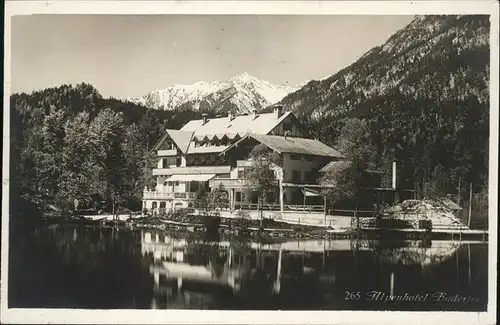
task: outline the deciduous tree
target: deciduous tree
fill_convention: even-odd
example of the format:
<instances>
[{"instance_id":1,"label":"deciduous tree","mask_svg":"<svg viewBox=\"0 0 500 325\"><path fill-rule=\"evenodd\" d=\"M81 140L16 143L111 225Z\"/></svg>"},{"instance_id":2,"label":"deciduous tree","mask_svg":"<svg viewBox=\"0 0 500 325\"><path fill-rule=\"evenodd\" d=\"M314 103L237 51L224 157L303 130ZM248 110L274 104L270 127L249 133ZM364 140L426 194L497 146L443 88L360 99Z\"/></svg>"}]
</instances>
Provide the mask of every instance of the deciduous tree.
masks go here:
<instances>
[{"instance_id":1,"label":"deciduous tree","mask_svg":"<svg viewBox=\"0 0 500 325\"><path fill-rule=\"evenodd\" d=\"M262 224L262 207L266 200L267 195L276 185L276 179L274 169L282 164L280 155L272 151L262 143L253 148L250 154L251 166L246 175L247 178L250 182L252 189L257 192L258 200L258 208L261 218L261 226Z\"/></svg>"},{"instance_id":2,"label":"deciduous tree","mask_svg":"<svg viewBox=\"0 0 500 325\"><path fill-rule=\"evenodd\" d=\"M368 124L363 120L351 118L341 130L337 148L345 155L345 160L338 162L319 179L323 187L322 191L326 198L335 204L336 202L347 200L355 202L355 209L358 210L359 196L366 169L373 164L373 160L375 159L376 151L370 141L370 136Z\"/></svg>"}]
</instances>

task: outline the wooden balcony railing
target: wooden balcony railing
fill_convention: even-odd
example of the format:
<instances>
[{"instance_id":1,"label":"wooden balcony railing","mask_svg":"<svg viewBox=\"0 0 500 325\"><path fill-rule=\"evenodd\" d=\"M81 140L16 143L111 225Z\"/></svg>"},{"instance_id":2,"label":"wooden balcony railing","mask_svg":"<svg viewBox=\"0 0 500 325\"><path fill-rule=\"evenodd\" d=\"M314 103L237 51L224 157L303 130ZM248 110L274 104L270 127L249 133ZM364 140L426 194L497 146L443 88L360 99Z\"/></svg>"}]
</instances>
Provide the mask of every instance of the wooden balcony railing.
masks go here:
<instances>
[{"instance_id":1,"label":"wooden balcony railing","mask_svg":"<svg viewBox=\"0 0 500 325\"><path fill-rule=\"evenodd\" d=\"M230 166L190 166L188 167L183 167L161 168L157 168L153 169L153 175L162 175L185 174L219 174L230 173Z\"/></svg>"},{"instance_id":2,"label":"wooden balcony railing","mask_svg":"<svg viewBox=\"0 0 500 325\"><path fill-rule=\"evenodd\" d=\"M195 192L172 192L150 191L144 191L143 194L143 198L146 199L157 199L159 200L164 199L168 200L169 199L193 199L197 196Z\"/></svg>"},{"instance_id":3,"label":"wooden balcony railing","mask_svg":"<svg viewBox=\"0 0 500 325\"><path fill-rule=\"evenodd\" d=\"M217 188L221 186L221 185L225 188L237 188L250 186L251 184L250 180L241 178L236 179L226 178L214 178L209 181L209 186L212 188Z\"/></svg>"}]
</instances>

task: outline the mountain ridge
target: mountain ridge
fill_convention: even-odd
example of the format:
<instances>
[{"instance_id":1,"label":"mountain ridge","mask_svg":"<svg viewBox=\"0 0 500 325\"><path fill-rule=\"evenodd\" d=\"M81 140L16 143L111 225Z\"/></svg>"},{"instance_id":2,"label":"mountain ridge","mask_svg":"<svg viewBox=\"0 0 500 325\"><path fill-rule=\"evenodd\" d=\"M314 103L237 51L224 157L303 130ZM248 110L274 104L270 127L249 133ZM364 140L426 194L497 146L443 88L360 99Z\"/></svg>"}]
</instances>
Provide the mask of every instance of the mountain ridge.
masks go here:
<instances>
[{"instance_id":1,"label":"mountain ridge","mask_svg":"<svg viewBox=\"0 0 500 325\"><path fill-rule=\"evenodd\" d=\"M372 163L390 175L390 163L395 159L400 162L401 174L407 178L401 183L422 193L431 182L443 176L449 186L450 193L456 192L459 182L487 185L489 145L489 122L490 22L488 15L427 15L416 17L405 27L395 33L384 43L369 50L356 61L324 80L312 81L299 90L284 97L279 103L294 113L319 140L334 147L344 138L349 138L345 125L367 125L367 133L364 138L355 141L367 143L373 153Z\"/></svg>"},{"instance_id":2,"label":"mountain ridge","mask_svg":"<svg viewBox=\"0 0 500 325\"><path fill-rule=\"evenodd\" d=\"M200 81L188 85L176 84L163 89L153 91L141 97L129 98L125 100L155 109L166 110L185 110L208 111L219 113L231 112L239 114L250 112L255 109L259 111L279 101L286 95L299 89L298 87L293 87L282 85L276 85L264 80L260 80L252 76L245 72L243 72L228 79L210 82Z\"/></svg>"},{"instance_id":3,"label":"mountain ridge","mask_svg":"<svg viewBox=\"0 0 500 325\"><path fill-rule=\"evenodd\" d=\"M316 120L329 115L341 115L355 108L370 98L388 94L393 90L401 86L401 91L408 95L420 91L431 78L424 75L424 80L417 81L418 75L430 64L435 66L437 60L447 64L447 60L457 57L467 60L466 64L471 65L469 56L485 59L484 51L489 43L487 28L488 22L478 16L470 16L417 16L405 27L401 29L388 38L386 42L369 50L356 61L329 77L319 80L313 80L297 91L289 94L282 99L280 103L289 107L300 115L309 116ZM484 101L486 95L485 86L477 91L480 98ZM445 93L447 99L460 94L456 93ZM460 96L464 97L474 90L469 89ZM470 75L463 75L463 80L470 78ZM460 82L447 80L446 84ZM458 67L446 67L452 70ZM428 76L433 71L426 72ZM487 77L482 73L481 78Z\"/></svg>"}]
</instances>

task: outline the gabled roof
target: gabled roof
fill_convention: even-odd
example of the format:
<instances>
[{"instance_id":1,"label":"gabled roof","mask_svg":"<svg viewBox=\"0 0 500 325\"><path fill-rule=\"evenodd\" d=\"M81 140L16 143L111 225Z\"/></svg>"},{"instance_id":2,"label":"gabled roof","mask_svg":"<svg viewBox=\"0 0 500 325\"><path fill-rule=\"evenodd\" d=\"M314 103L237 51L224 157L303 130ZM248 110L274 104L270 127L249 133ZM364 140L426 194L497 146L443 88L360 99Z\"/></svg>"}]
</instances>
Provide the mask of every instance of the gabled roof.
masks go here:
<instances>
[{"instance_id":1,"label":"gabled roof","mask_svg":"<svg viewBox=\"0 0 500 325\"><path fill-rule=\"evenodd\" d=\"M162 138L158 141L153 150L159 150L159 149L167 138L168 137L170 137L181 152L186 153L187 153L193 134L193 132L187 132L176 130L171 129L167 129L165 133Z\"/></svg>"},{"instance_id":2,"label":"gabled roof","mask_svg":"<svg viewBox=\"0 0 500 325\"><path fill-rule=\"evenodd\" d=\"M255 134L248 134L222 152L223 154L235 147L244 140L251 138L263 144L269 148L279 153L287 153L302 154L322 156L342 158L343 156L340 152L324 144L317 140L303 138L289 137Z\"/></svg>"},{"instance_id":3,"label":"gabled roof","mask_svg":"<svg viewBox=\"0 0 500 325\"><path fill-rule=\"evenodd\" d=\"M174 142L183 153L187 153L193 134L193 132L189 132L181 131L177 130L167 129L167 132Z\"/></svg>"},{"instance_id":4,"label":"gabled roof","mask_svg":"<svg viewBox=\"0 0 500 325\"><path fill-rule=\"evenodd\" d=\"M194 132L194 136L203 135L230 134L245 134L249 133L260 134L267 134L292 113L291 111L285 112L279 117L274 113L257 114L255 119L252 114L235 116L231 121L229 117L209 118L205 124L203 124L203 120L193 120L189 122L181 128L181 131L185 131Z\"/></svg>"},{"instance_id":5,"label":"gabled roof","mask_svg":"<svg viewBox=\"0 0 500 325\"><path fill-rule=\"evenodd\" d=\"M323 173L333 171L339 172L344 170L352 165L352 161L348 160L336 160L338 161L333 161L329 163L322 168L321 168L319 172ZM364 169L364 172L371 174L383 174L383 172L377 170L369 169Z\"/></svg>"},{"instance_id":6,"label":"gabled roof","mask_svg":"<svg viewBox=\"0 0 500 325\"><path fill-rule=\"evenodd\" d=\"M319 172L324 173L332 171L340 172L344 170L352 165L352 162L348 160L340 160L336 161L333 161L329 163L319 170Z\"/></svg>"}]
</instances>

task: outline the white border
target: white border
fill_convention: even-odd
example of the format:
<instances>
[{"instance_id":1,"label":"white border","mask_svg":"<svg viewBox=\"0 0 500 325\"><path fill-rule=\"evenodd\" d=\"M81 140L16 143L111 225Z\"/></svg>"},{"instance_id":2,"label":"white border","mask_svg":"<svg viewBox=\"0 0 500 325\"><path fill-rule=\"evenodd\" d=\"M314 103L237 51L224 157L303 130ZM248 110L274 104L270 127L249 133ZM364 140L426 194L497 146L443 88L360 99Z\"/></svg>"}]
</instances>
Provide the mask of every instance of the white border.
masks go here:
<instances>
[{"instance_id":1,"label":"white border","mask_svg":"<svg viewBox=\"0 0 500 325\"><path fill-rule=\"evenodd\" d=\"M153 1L8 1L5 3L4 86L4 98L3 160L2 171L3 187L2 196L1 309L1 323L68 323L139 324L162 323L189 324L193 323L208 324L226 323L231 324L245 323L252 324L357 324L363 323L376 324L398 323L413 324L495 324L496 302L497 213L498 167L498 103L499 14L497 1L422 1L414 2L392 1L340 1L334 2L316 1ZM243 14L281 14L314 15L337 14L365 15L462 14L489 14L491 23L490 38L490 118L489 189L489 300L487 313L463 312L401 312L345 311L240 311L144 310L86 310L54 309L7 309L8 250L8 185L10 130L9 98L10 94L10 17L14 15L25 15L34 13L45 14Z\"/></svg>"}]
</instances>

